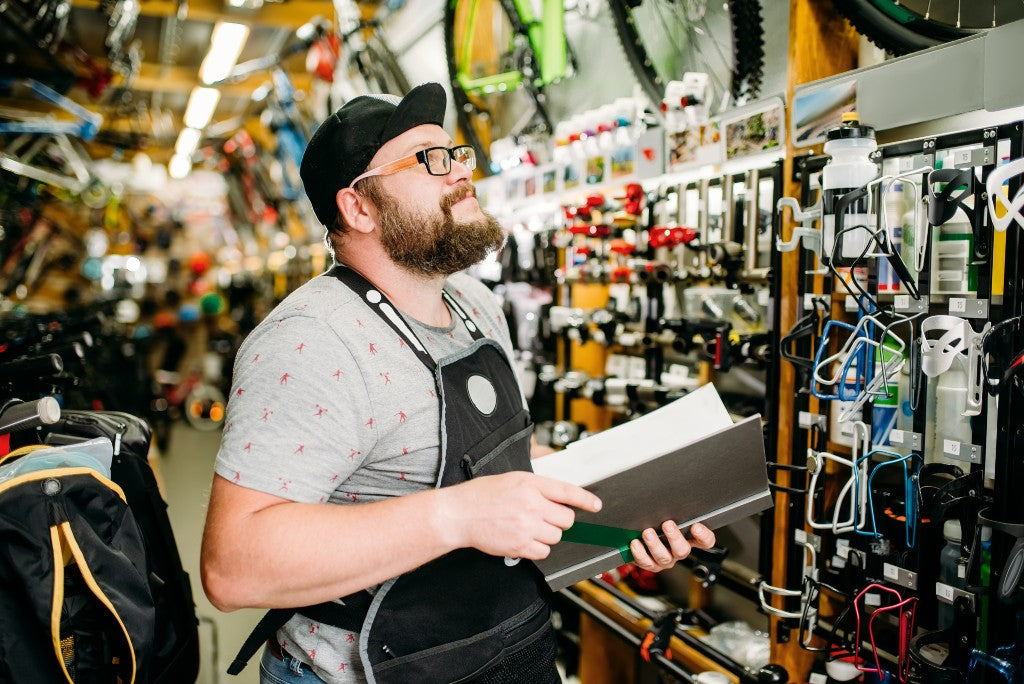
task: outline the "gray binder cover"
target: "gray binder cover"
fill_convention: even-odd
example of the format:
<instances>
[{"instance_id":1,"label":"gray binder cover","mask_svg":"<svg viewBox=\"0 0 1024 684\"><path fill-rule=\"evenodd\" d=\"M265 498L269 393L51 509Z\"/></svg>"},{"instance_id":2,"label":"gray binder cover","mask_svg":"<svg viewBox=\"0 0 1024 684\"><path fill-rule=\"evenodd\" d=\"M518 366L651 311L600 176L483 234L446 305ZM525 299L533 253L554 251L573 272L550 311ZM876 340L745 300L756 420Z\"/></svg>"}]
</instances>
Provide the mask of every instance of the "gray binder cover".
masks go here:
<instances>
[{"instance_id":1,"label":"gray binder cover","mask_svg":"<svg viewBox=\"0 0 1024 684\"><path fill-rule=\"evenodd\" d=\"M766 461L760 415L755 415L649 460L585 486L603 500L602 510L596 514L577 511L576 521L636 530L652 527L657 531L664 520L675 520L683 530L698 521L713 529L729 524L772 506L772 499L768 487ZM621 565L623 561L618 549L564 541L552 547L550 557L537 562L552 590L558 590Z\"/></svg>"}]
</instances>

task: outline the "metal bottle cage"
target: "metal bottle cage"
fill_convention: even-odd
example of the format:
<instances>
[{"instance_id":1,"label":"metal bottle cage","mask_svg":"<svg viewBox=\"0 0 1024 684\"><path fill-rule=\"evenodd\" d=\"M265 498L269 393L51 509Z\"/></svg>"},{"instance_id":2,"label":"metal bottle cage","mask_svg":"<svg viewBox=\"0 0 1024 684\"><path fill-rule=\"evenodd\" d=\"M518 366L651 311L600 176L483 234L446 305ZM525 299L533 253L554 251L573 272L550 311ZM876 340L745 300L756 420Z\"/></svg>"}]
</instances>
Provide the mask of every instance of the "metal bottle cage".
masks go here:
<instances>
[{"instance_id":1,"label":"metal bottle cage","mask_svg":"<svg viewBox=\"0 0 1024 684\"><path fill-rule=\"evenodd\" d=\"M43 84L31 79L0 78L0 87L7 88L17 85L23 86L35 97L56 106L72 115L75 121L57 121L51 116L13 108L0 108L0 116L14 120L0 121L0 134L18 134L0 153L0 169L77 193L83 192L93 181L89 166L91 160L75 146L69 136L88 141L95 137L103 121L102 116L85 108ZM31 163L51 143L55 144L63 157L68 173L63 173Z\"/></svg>"},{"instance_id":2,"label":"metal bottle cage","mask_svg":"<svg viewBox=\"0 0 1024 684\"><path fill-rule=\"evenodd\" d=\"M1005 232L1009 225L1015 221L1020 228L1024 229L1024 188L1019 188L1014 196L1008 199L1003 197L1001 191L1002 186L1012 178L1024 173L1024 156L1011 162L998 166L991 171L986 181L987 202L989 217L994 229L999 232ZM997 204L1003 207L1005 213L1001 216L997 216L996 209Z\"/></svg>"},{"instance_id":3,"label":"metal bottle cage","mask_svg":"<svg viewBox=\"0 0 1024 684\"><path fill-rule=\"evenodd\" d=\"M808 448L808 470L811 474L807 491L805 511L807 525L813 529L822 529L829 530L838 535L865 528L867 516L867 498L864 492L858 491L858 486L863 487L867 482L867 461L858 458L861 445L870 443L869 430L864 422L858 421L853 424L853 456L849 459L822 451L818 451ZM850 468L850 476L843 485L835 501L831 523L816 520L813 513L814 495L819 477L825 466L824 461L831 461ZM840 522L839 518L845 502L848 502L848 519ZM859 467L862 471L859 477L854 469Z\"/></svg>"},{"instance_id":4,"label":"metal bottle cage","mask_svg":"<svg viewBox=\"0 0 1024 684\"><path fill-rule=\"evenodd\" d=\"M898 611L900 636L898 658L898 678L900 682L907 682L909 661L908 645L913 634L914 615L918 598L914 597L904 598L897 590L873 582L859 592L853 602L856 626L855 633L855 643L858 647L854 654L854 666L862 672L875 673L883 680L886 671L882 668L875 644L873 628L875 618L880 614ZM887 593L896 598L894 603L876 608L868 619L868 637L875 662L875 668L864 665L859 655L860 650L862 627L861 614L857 604L871 591L879 591Z\"/></svg>"},{"instance_id":5,"label":"metal bottle cage","mask_svg":"<svg viewBox=\"0 0 1024 684\"><path fill-rule=\"evenodd\" d=\"M936 315L923 319L921 325L922 371L930 377L936 377L951 368L953 363L959 363L967 376L967 392L964 415L969 416L979 415L982 409L985 384L983 347L986 335L991 328L991 323L987 323L980 333L973 330L969 320L947 315ZM936 339L930 339L927 334L935 330L945 331Z\"/></svg>"}]
</instances>

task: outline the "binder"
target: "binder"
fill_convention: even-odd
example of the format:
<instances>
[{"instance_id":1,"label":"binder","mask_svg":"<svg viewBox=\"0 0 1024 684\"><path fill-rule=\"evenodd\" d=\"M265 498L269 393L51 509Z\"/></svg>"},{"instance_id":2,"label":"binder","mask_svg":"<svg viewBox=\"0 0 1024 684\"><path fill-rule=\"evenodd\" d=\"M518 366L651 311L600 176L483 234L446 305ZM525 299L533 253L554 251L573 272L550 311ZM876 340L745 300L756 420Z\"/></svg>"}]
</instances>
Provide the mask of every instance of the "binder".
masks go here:
<instances>
[{"instance_id":1,"label":"binder","mask_svg":"<svg viewBox=\"0 0 1024 684\"><path fill-rule=\"evenodd\" d=\"M534 472L584 486L602 499L602 510L597 513L577 511L575 522L638 531L651 527L658 531L663 520L674 520L684 532L692 523L701 522L714 530L771 507L761 418L757 414L733 424L713 387L708 385L647 416L573 444L574 448L534 460ZM625 563L620 548L564 541L554 545L548 558L536 562L551 589L556 591ZM642 434L657 435L645 443L637 441Z\"/></svg>"}]
</instances>

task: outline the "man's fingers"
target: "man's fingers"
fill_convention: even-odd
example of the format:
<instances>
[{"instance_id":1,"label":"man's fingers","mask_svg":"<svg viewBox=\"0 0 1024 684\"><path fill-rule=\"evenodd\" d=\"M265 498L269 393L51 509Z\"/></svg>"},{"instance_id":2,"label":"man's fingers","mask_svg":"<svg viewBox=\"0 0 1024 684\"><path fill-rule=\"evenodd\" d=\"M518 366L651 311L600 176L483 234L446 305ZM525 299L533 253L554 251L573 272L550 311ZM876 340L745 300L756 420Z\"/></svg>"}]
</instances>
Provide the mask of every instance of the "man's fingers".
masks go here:
<instances>
[{"instance_id":1,"label":"man's fingers","mask_svg":"<svg viewBox=\"0 0 1024 684\"><path fill-rule=\"evenodd\" d=\"M673 560L670 553L656 533L653 528L647 528L643 533L643 540L646 545L650 555L659 566L666 566L672 564Z\"/></svg>"},{"instance_id":2,"label":"man's fingers","mask_svg":"<svg viewBox=\"0 0 1024 684\"><path fill-rule=\"evenodd\" d=\"M699 548L708 549L714 546L716 542L716 538L714 532L704 525L700 523L695 523L690 528L690 535L693 539L693 545Z\"/></svg>"},{"instance_id":3,"label":"man's fingers","mask_svg":"<svg viewBox=\"0 0 1024 684\"><path fill-rule=\"evenodd\" d=\"M635 564L643 569L650 570L655 570L656 566L654 562L651 558L646 548L641 540L637 539L630 542L630 549L634 558Z\"/></svg>"},{"instance_id":4,"label":"man's fingers","mask_svg":"<svg viewBox=\"0 0 1024 684\"><path fill-rule=\"evenodd\" d=\"M563 529L557 526L548 524L544 526L544 527L540 532L535 535L535 540L541 542L546 545L553 545L561 541Z\"/></svg>"},{"instance_id":5,"label":"man's fingers","mask_svg":"<svg viewBox=\"0 0 1024 684\"><path fill-rule=\"evenodd\" d=\"M544 516L545 521L563 530L569 529L573 524L575 520L575 511L571 507L560 505L551 505L549 509Z\"/></svg>"},{"instance_id":6,"label":"man's fingers","mask_svg":"<svg viewBox=\"0 0 1024 684\"><path fill-rule=\"evenodd\" d=\"M677 559L682 559L688 556L691 551L691 546L677 526L673 521L665 521L662 526L664 532L673 556Z\"/></svg>"},{"instance_id":7,"label":"man's fingers","mask_svg":"<svg viewBox=\"0 0 1024 684\"><path fill-rule=\"evenodd\" d=\"M550 500L587 511L596 512L601 509L601 501L597 496L578 486L549 478L538 476L539 488L541 493Z\"/></svg>"}]
</instances>

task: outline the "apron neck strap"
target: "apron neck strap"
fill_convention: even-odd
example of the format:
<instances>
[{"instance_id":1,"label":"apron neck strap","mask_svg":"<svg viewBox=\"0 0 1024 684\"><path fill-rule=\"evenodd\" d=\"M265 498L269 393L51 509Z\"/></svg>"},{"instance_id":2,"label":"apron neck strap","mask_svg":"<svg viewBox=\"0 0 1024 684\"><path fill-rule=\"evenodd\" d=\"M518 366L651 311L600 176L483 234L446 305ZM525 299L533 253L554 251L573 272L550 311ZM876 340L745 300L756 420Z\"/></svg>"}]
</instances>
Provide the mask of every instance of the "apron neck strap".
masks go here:
<instances>
[{"instance_id":1,"label":"apron neck strap","mask_svg":"<svg viewBox=\"0 0 1024 684\"><path fill-rule=\"evenodd\" d=\"M364 277L353 269L337 264L327 272L327 275L337 278L354 292L388 325L403 339L432 374L435 370L436 363L420 340L387 298ZM447 291L443 289L442 294L445 301L462 321L475 341L483 337L478 328L463 309Z\"/></svg>"}]
</instances>

